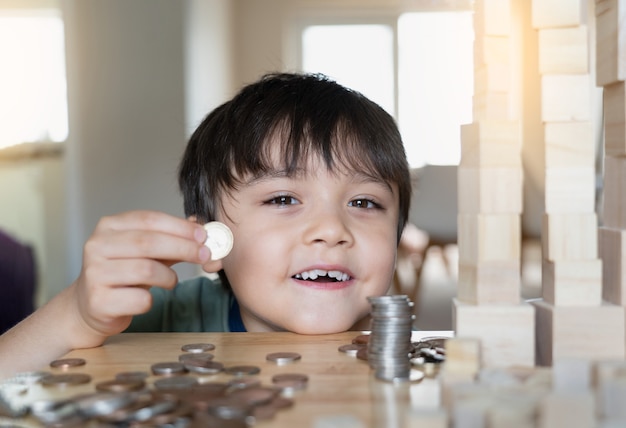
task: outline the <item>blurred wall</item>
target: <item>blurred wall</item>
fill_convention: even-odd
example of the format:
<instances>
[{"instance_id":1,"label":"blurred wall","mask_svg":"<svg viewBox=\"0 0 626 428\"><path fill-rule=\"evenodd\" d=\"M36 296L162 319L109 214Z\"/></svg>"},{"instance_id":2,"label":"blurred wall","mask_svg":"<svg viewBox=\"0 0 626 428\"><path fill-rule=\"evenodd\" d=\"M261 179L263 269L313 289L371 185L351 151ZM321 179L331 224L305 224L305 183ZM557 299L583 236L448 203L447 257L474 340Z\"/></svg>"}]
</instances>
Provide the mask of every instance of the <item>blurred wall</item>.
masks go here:
<instances>
[{"instance_id":1,"label":"blurred wall","mask_svg":"<svg viewBox=\"0 0 626 428\"><path fill-rule=\"evenodd\" d=\"M7 160L0 162L0 227L7 230L18 239L35 247L40 276L38 305L45 302L73 281L81 270L83 245L102 216L134 209L152 209L183 216L182 199L178 193L176 172L188 135L206 113L233 94L230 38L231 2L227 0L202 1L138 0L61 0L65 23L69 110L69 136L62 153L40 159ZM179 264L176 268L181 278L197 275L196 267Z\"/></svg>"}]
</instances>

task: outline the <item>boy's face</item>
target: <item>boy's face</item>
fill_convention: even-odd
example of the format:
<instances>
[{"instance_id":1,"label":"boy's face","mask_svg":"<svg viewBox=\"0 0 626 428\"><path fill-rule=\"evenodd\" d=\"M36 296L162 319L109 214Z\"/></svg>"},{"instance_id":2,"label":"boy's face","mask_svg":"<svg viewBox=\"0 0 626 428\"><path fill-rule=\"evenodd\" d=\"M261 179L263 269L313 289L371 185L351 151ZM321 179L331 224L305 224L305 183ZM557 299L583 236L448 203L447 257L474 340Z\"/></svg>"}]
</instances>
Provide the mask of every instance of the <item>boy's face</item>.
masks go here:
<instances>
[{"instance_id":1,"label":"boy's face","mask_svg":"<svg viewBox=\"0 0 626 428\"><path fill-rule=\"evenodd\" d=\"M280 172L248 182L222 199L223 209L217 218L230 227L234 236L234 245L230 254L221 263L239 303L244 324L249 331L275 331L286 330L304 334L322 334L348 330L371 311L367 296L386 294L391 283L395 265L399 203L397 187L354 173L330 173L322 162L314 159L306 165L306 172L290 178Z\"/></svg>"}]
</instances>

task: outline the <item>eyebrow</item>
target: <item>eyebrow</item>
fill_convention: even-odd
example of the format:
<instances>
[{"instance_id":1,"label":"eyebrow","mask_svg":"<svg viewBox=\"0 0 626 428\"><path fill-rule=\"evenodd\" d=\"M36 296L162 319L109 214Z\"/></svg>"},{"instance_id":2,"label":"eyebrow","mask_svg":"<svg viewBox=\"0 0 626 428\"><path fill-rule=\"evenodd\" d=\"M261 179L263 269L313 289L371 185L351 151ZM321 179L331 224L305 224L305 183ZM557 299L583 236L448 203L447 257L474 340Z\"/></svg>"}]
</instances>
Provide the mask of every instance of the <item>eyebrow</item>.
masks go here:
<instances>
[{"instance_id":1,"label":"eyebrow","mask_svg":"<svg viewBox=\"0 0 626 428\"><path fill-rule=\"evenodd\" d=\"M283 169L279 170L273 170L257 176L255 176L245 181L245 185L252 185L257 184L274 179L287 178L294 178L299 179L307 174L307 170L298 167L296 170L289 172ZM360 172L351 171L349 175L352 182L359 184L372 183L385 188L394 194L393 188L390 183L380 178Z\"/></svg>"}]
</instances>

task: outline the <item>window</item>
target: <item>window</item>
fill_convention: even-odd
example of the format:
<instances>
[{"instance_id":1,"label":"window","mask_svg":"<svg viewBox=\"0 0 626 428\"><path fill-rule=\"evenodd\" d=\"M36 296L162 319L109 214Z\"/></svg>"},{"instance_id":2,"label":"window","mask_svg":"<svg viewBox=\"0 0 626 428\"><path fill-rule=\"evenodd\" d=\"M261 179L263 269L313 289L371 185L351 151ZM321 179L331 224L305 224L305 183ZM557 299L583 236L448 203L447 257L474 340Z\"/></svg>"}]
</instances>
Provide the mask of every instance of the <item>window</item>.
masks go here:
<instances>
[{"instance_id":1,"label":"window","mask_svg":"<svg viewBox=\"0 0 626 428\"><path fill-rule=\"evenodd\" d=\"M303 50L302 67L304 71L321 72L333 78L339 83L359 91L377 103L393 116L395 109L394 89L395 85L393 58L394 45L392 28L384 25L315 25L305 28L302 37Z\"/></svg>"},{"instance_id":2,"label":"window","mask_svg":"<svg viewBox=\"0 0 626 428\"><path fill-rule=\"evenodd\" d=\"M0 9L0 81L0 149L23 143L40 142L61 142L67 139L68 129L66 83L63 22L59 10L30 8L28 9Z\"/></svg>"},{"instance_id":3,"label":"window","mask_svg":"<svg viewBox=\"0 0 626 428\"><path fill-rule=\"evenodd\" d=\"M456 165L460 162L460 124L472 123L473 67L473 24L471 11L449 12L426 12L406 13L399 16L396 25L312 25L305 28L302 34L302 70L312 72L321 72L354 89L358 90L379 104L396 118L405 143L408 159L413 168L427 164Z\"/></svg>"}]
</instances>

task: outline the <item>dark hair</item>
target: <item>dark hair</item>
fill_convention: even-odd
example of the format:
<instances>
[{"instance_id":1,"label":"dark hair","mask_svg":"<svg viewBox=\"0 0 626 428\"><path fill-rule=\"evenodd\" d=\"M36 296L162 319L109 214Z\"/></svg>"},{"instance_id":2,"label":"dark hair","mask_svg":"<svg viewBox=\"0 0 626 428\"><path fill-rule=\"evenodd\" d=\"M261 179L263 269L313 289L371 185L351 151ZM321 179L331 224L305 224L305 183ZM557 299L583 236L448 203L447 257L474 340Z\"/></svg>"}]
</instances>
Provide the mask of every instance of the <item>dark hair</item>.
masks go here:
<instances>
[{"instance_id":1,"label":"dark hair","mask_svg":"<svg viewBox=\"0 0 626 428\"><path fill-rule=\"evenodd\" d=\"M266 75L257 82L244 87L232 100L221 105L208 115L191 136L179 169L179 183L184 199L184 209L187 216L195 215L200 223L215 219L222 193L237 187L246 175L258 176L275 170L271 154L277 142L286 173L295 173L310 156L319 155L330 171L358 171L388 183L397 183L399 194L398 240L408 217L411 193L410 173L399 131L392 117L379 106L358 92L346 88L319 74L276 73Z\"/></svg>"}]
</instances>

